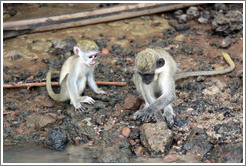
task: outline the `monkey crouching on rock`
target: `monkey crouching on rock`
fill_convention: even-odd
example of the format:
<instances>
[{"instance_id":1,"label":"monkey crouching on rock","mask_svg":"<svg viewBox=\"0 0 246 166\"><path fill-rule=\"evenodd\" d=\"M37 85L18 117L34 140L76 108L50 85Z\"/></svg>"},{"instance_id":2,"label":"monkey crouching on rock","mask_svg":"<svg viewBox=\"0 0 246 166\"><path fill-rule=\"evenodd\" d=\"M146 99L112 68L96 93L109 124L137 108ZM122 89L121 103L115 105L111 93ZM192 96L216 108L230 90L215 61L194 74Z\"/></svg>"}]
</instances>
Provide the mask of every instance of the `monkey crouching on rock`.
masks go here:
<instances>
[{"instance_id":1,"label":"monkey crouching on rock","mask_svg":"<svg viewBox=\"0 0 246 166\"><path fill-rule=\"evenodd\" d=\"M94 104L95 101L91 97L87 96L80 96L84 91L86 84L86 80L95 93L100 94L106 94L106 92L97 87L93 73L96 65L97 56L98 58L99 49L94 41L86 40L80 40L74 48L74 55L69 57L62 66L61 71L53 71L51 68L48 72L46 78L46 88L49 95L53 100L62 102L70 99L70 103L75 107L75 111L84 112L85 108L82 103ZM51 84L51 78L52 74L58 74L60 73L60 77L59 81L60 87L60 93L56 94L53 90Z\"/></svg>"},{"instance_id":2,"label":"monkey crouching on rock","mask_svg":"<svg viewBox=\"0 0 246 166\"><path fill-rule=\"evenodd\" d=\"M160 48L156 48L152 49L148 48L138 53L138 54L135 60L135 72L133 77L133 81L139 94L142 96L145 102L145 107L134 114L134 119L140 118L144 121L149 121L151 117L155 116L154 117L157 122L162 122L166 120L170 128L174 123L175 114L172 107L172 103L176 97L175 92L175 81L179 79L186 78L192 76L209 75L213 75L222 74L230 72L235 69L235 64L227 53L223 53L224 58L230 66L227 68L220 70L206 71L202 71L188 72L176 74L177 69L177 65L173 58L169 54L168 52Z\"/></svg>"}]
</instances>

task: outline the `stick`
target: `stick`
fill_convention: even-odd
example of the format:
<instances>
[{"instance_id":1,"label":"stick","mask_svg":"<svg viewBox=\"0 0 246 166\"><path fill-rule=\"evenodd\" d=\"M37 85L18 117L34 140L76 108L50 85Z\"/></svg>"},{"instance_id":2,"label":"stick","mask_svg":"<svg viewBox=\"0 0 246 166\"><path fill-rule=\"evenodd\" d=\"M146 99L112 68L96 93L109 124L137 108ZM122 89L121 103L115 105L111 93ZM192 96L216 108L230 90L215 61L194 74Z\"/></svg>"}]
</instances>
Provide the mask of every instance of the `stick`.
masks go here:
<instances>
[{"instance_id":1,"label":"stick","mask_svg":"<svg viewBox=\"0 0 246 166\"><path fill-rule=\"evenodd\" d=\"M42 86L46 86L46 82L36 82L32 83L25 83L9 84L5 84L4 83L3 88L12 88L23 87L27 87L28 91L31 87L35 86L37 87ZM117 86L125 86L126 84L126 82L110 82L96 81L97 86L98 85L102 85ZM57 82L51 82L51 85L53 86L57 86L60 84Z\"/></svg>"},{"instance_id":2,"label":"stick","mask_svg":"<svg viewBox=\"0 0 246 166\"><path fill-rule=\"evenodd\" d=\"M76 13L72 14L68 14L57 16L42 18L25 20L17 21L3 22L3 31L4 29L3 38L7 38L17 36L24 33L31 33L61 29L79 26L92 24L105 22L123 19L146 15L168 11L195 5L202 4L200 3L186 3L182 4L178 3L141 3L137 4L127 4L106 8L90 10L83 12ZM21 33L12 33L15 32L21 31ZM22 30L27 30L26 32Z\"/></svg>"}]
</instances>

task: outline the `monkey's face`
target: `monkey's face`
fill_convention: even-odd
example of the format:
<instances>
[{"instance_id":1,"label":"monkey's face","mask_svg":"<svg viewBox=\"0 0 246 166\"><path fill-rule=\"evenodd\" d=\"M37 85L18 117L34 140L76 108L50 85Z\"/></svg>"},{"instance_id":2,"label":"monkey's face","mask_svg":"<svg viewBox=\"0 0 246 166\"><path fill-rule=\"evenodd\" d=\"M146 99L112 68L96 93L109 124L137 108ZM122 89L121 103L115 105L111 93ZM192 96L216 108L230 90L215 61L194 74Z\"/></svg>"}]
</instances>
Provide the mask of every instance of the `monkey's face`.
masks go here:
<instances>
[{"instance_id":1,"label":"monkey's face","mask_svg":"<svg viewBox=\"0 0 246 166\"><path fill-rule=\"evenodd\" d=\"M97 60L98 54L98 52L88 52L85 56L84 58L85 62L87 65L87 66L92 67L94 66Z\"/></svg>"},{"instance_id":2,"label":"monkey's face","mask_svg":"<svg viewBox=\"0 0 246 166\"><path fill-rule=\"evenodd\" d=\"M156 81L157 77L158 74L163 71L164 63L165 65L165 60L162 58L160 58L156 60L155 69L156 70L152 71L151 70L146 72L145 70L145 72L141 71L138 71L138 73L141 77L142 78L142 82L148 85L152 82L155 81Z\"/></svg>"},{"instance_id":3,"label":"monkey's face","mask_svg":"<svg viewBox=\"0 0 246 166\"><path fill-rule=\"evenodd\" d=\"M74 48L74 53L76 56L80 56L79 57L87 66L92 67L94 66L97 60L98 54L99 52L97 50L87 51L88 52L83 51L80 47L76 46Z\"/></svg>"},{"instance_id":4,"label":"monkey's face","mask_svg":"<svg viewBox=\"0 0 246 166\"><path fill-rule=\"evenodd\" d=\"M146 73L138 72L138 73L141 77L142 78L142 82L148 85L154 80L155 73L154 75L153 71L152 73Z\"/></svg>"}]
</instances>

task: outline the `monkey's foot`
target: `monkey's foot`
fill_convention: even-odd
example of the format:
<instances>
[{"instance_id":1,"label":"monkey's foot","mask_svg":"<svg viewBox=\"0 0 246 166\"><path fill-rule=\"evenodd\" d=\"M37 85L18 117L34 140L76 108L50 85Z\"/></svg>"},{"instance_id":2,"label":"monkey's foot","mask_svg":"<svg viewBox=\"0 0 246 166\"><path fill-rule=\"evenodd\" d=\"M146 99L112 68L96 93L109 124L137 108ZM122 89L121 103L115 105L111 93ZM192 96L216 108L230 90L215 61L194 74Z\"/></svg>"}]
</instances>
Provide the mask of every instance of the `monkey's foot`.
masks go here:
<instances>
[{"instance_id":1,"label":"monkey's foot","mask_svg":"<svg viewBox=\"0 0 246 166\"><path fill-rule=\"evenodd\" d=\"M152 116L152 114L145 111L145 109L141 109L143 110L138 110L133 116L134 119L142 118L142 121L147 121L148 122Z\"/></svg>"},{"instance_id":2,"label":"monkey's foot","mask_svg":"<svg viewBox=\"0 0 246 166\"><path fill-rule=\"evenodd\" d=\"M85 111L86 109L81 103L80 106L76 108L75 107L75 112L81 112L81 113Z\"/></svg>"},{"instance_id":3,"label":"monkey's foot","mask_svg":"<svg viewBox=\"0 0 246 166\"><path fill-rule=\"evenodd\" d=\"M96 101L92 98L88 96L83 96L81 102L83 103L94 104L95 102Z\"/></svg>"},{"instance_id":4,"label":"monkey's foot","mask_svg":"<svg viewBox=\"0 0 246 166\"><path fill-rule=\"evenodd\" d=\"M176 113L171 112L168 114L164 114L164 116L166 120L169 127L169 128L173 128L172 127L174 123L174 119L176 115L174 114Z\"/></svg>"}]
</instances>

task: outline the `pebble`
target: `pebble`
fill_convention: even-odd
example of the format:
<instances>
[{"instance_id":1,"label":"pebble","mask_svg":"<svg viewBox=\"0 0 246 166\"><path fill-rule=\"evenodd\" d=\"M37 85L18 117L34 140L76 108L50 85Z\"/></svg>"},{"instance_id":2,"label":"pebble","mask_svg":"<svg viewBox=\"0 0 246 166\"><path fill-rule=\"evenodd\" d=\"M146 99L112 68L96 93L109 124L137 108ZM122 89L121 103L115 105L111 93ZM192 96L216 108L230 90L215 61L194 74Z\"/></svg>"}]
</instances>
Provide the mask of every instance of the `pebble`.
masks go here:
<instances>
[{"instance_id":1,"label":"pebble","mask_svg":"<svg viewBox=\"0 0 246 166\"><path fill-rule=\"evenodd\" d=\"M179 9L180 10L176 10L174 13L175 18L176 17L182 15L184 13L183 10Z\"/></svg>"},{"instance_id":2,"label":"pebble","mask_svg":"<svg viewBox=\"0 0 246 166\"><path fill-rule=\"evenodd\" d=\"M131 133L131 132L130 128L126 127L123 127L121 131L121 134L127 138L129 138Z\"/></svg>"},{"instance_id":3,"label":"pebble","mask_svg":"<svg viewBox=\"0 0 246 166\"><path fill-rule=\"evenodd\" d=\"M189 7L189 8L186 12L186 13L188 17L188 19L198 18L199 16L200 15L197 7Z\"/></svg>"},{"instance_id":4,"label":"pebble","mask_svg":"<svg viewBox=\"0 0 246 166\"><path fill-rule=\"evenodd\" d=\"M22 58L22 56L18 54L15 54L11 56L11 59L14 60L18 60Z\"/></svg>"},{"instance_id":5,"label":"pebble","mask_svg":"<svg viewBox=\"0 0 246 166\"><path fill-rule=\"evenodd\" d=\"M132 63L135 61L131 58L126 58L125 60L127 61L125 62Z\"/></svg>"},{"instance_id":6,"label":"pebble","mask_svg":"<svg viewBox=\"0 0 246 166\"><path fill-rule=\"evenodd\" d=\"M160 22L156 22L155 21L154 26L158 26L162 24Z\"/></svg>"},{"instance_id":7,"label":"pebble","mask_svg":"<svg viewBox=\"0 0 246 166\"><path fill-rule=\"evenodd\" d=\"M221 47L224 48L228 48L231 44L231 39L228 35L226 38L222 40Z\"/></svg>"},{"instance_id":8,"label":"pebble","mask_svg":"<svg viewBox=\"0 0 246 166\"><path fill-rule=\"evenodd\" d=\"M134 151L137 157L138 156L143 156L145 151L147 150L142 146L139 146L135 148Z\"/></svg>"},{"instance_id":9,"label":"pebble","mask_svg":"<svg viewBox=\"0 0 246 166\"><path fill-rule=\"evenodd\" d=\"M224 10L224 12L227 8L225 4L221 3L217 3L214 5L214 9L217 11Z\"/></svg>"},{"instance_id":10,"label":"pebble","mask_svg":"<svg viewBox=\"0 0 246 166\"><path fill-rule=\"evenodd\" d=\"M207 24L208 23L208 19L201 17L199 19L198 17L198 22L202 24Z\"/></svg>"},{"instance_id":11,"label":"pebble","mask_svg":"<svg viewBox=\"0 0 246 166\"><path fill-rule=\"evenodd\" d=\"M109 54L109 50L105 48L102 49L102 54L105 55Z\"/></svg>"},{"instance_id":12,"label":"pebble","mask_svg":"<svg viewBox=\"0 0 246 166\"><path fill-rule=\"evenodd\" d=\"M187 14L183 14L179 16L177 16L179 24L180 23L186 23L188 19L188 18Z\"/></svg>"}]
</instances>

